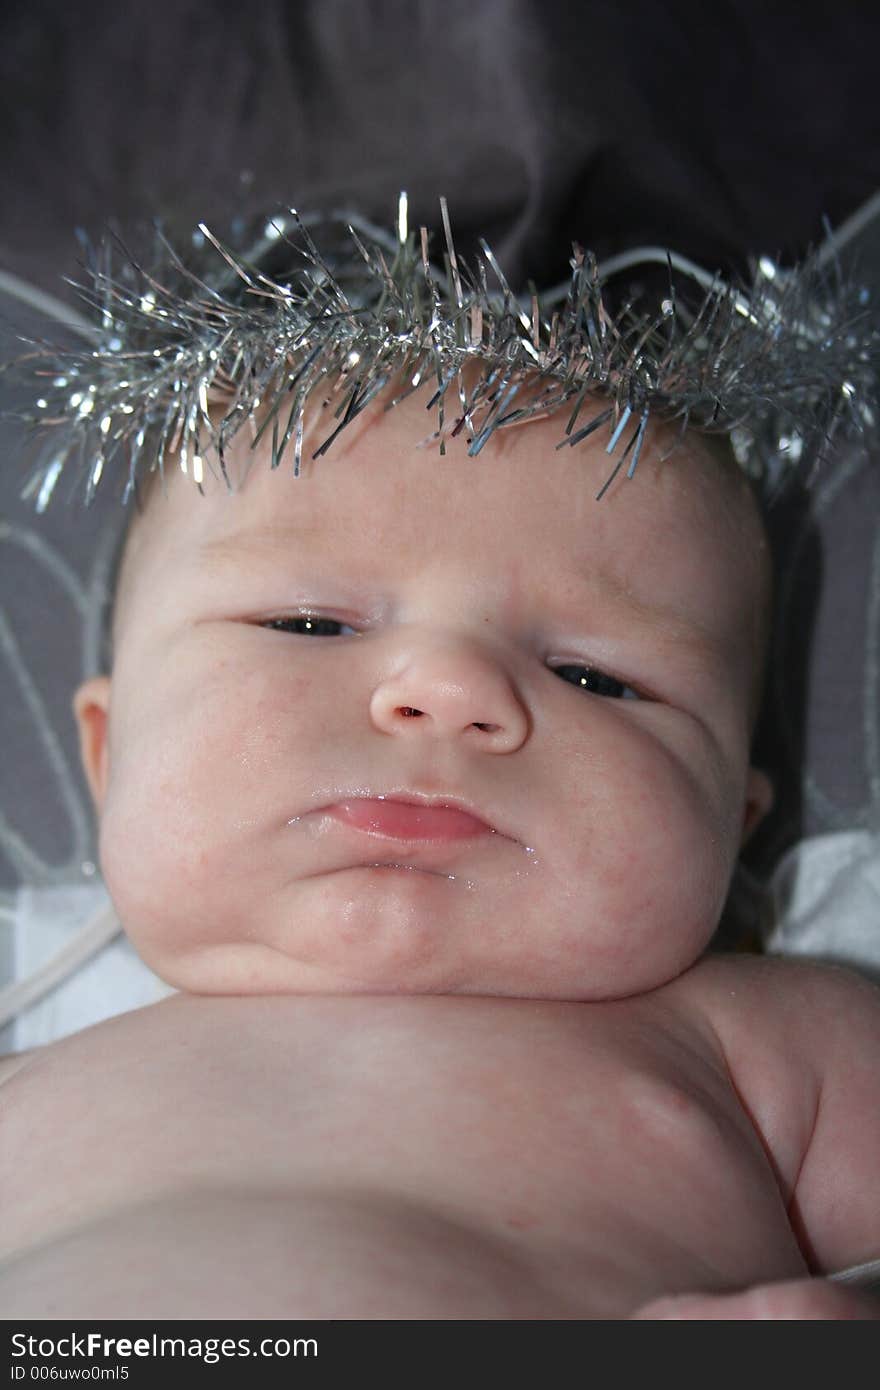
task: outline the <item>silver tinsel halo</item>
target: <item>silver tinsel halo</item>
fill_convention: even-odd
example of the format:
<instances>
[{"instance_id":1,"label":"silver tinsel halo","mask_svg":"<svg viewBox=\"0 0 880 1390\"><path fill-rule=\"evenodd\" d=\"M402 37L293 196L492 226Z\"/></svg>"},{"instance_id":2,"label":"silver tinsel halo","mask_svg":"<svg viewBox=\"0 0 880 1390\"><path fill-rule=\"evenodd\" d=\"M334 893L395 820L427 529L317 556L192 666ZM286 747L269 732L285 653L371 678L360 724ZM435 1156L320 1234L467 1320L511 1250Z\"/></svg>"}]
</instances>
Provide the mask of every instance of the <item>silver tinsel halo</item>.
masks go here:
<instances>
[{"instance_id":1,"label":"silver tinsel halo","mask_svg":"<svg viewBox=\"0 0 880 1390\"><path fill-rule=\"evenodd\" d=\"M445 202L441 199L445 268L431 264L427 231L408 233L406 196L401 194L396 230L389 233L355 218L301 216L292 209L269 220L239 248L200 225L185 256L157 230L148 264L110 236L90 259L88 284L76 286L94 318L94 339L77 351L35 342L4 370L26 378L34 407L18 415L32 430L23 496L45 511L61 477L70 475L87 505L108 476L124 480L123 503L129 502L141 473L173 463L200 485L215 458L226 483L225 450L242 425L250 421L254 442L270 437L272 468L290 457L295 476L302 470L303 410L316 389L336 400L335 425L312 455L325 453L341 430L390 382L400 383L393 404L430 379L439 450L448 436L465 430L474 456L496 429L566 407L559 448L607 426L607 453L619 455L599 499L628 458L627 477L635 473L650 417L680 420L682 426L729 434L739 463L771 496L794 476L813 475L835 434L873 436L878 418L880 326L868 292L815 253L789 271L762 257L749 284L732 285L668 254L668 287L647 306L636 289L613 313L595 256L574 245L569 285L545 295L515 296L487 244L473 271L457 258ZM673 277L674 261L701 291L687 304Z\"/></svg>"}]
</instances>

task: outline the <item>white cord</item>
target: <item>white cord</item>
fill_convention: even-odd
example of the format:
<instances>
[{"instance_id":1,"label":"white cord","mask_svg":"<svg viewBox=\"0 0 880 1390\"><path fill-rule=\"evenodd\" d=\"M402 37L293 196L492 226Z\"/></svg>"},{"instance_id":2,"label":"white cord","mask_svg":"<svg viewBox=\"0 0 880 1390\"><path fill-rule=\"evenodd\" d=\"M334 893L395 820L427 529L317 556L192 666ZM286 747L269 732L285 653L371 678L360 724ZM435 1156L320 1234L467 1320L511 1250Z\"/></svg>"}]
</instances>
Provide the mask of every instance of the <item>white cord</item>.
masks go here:
<instances>
[{"instance_id":1,"label":"white cord","mask_svg":"<svg viewBox=\"0 0 880 1390\"><path fill-rule=\"evenodd\" d=\"M90 342L94 342L96 330L85 317L53 296L9 272L0 271L0 293L4 293L25 303L39 312L52 318L88 338Z\"/></svg>"},{"instance_id":2,"label":"white cord","mask_svg":"<svg viewBox=\"0 0 880 1390\"><path fill-rule=\"evenodd\" d=\"M880 1292L880 1259L863 1263L832 1274L828 1276L832 1281L862 1287Z\"/></svg>"},{"instance_id":3,"label":"white cord","mask_svg":"<svg viewBox=\"0 0 880 1390\"><path fill-rule=\"evenodd\" d=\"M707 291L717 279L707 270L684 256L659 246L643 246L619 253L598 263L597 270L600 280L604 281L623 270L648 263L667 265L671 263L675 269L690 276ZM565 299L570 289L570 280L565 280L540 295L542 308L547 308ZM531 301L523 297L520 301L527 310Z\"/></svg>"},{"instance_id":4,"label":"white cord","mask_svg":"<svg viewBox=\"0 0 880 1390\"><path fill-rule=\"evenodd\" d=\"M57 953L31 974L4 987L0 992L0 1028L37 1002L122 932L113 904L107 904L100 909Z\"/></svg>"}]
</instances>

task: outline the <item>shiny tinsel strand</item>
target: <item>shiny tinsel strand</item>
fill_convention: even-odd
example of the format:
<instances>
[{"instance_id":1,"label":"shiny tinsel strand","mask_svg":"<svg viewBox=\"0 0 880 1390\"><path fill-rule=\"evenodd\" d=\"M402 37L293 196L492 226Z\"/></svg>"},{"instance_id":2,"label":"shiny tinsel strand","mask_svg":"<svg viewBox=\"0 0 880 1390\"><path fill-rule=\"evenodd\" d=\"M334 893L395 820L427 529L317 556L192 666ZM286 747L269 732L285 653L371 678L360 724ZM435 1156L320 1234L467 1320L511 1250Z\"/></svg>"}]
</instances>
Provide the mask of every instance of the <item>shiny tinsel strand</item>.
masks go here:
<instances>
[{"instance_id":1,"label":"shiny tinsel strand","mask_svg":"<svg viewBox=\"0 0 880 1390\"><path fill-rule=\"evenodd\" d=\"M61 477L74 473L87 505L109 476L124 479L123 502L128 502L143 471L175 465L199 486L215 460L228 485L225 450L242 425L250 421L255 444L269 434L273 469L291 456L293 473L302 471L303 410L318 388L336 401L334 424L312 454L318 459L353 419L392 381L398 385L394 403L430 379L439 450L450 435L466 430L471 455L477 456L495 430L562 408L560 448L608 426L608 455L620 454L599 498L626 461L628 478L636 472L649 418L679 419L681 426L728 433L739 464L772 491L791 476L815 473L836 433L870 435L876 430L880 327L867 291L813 254L792 270L761 258L748 285L731 285L716 277L688 304L676 289L670 256L668 289L653 303L637 292L613 313L595 256L575 245L562 306L555 309L533 289L525 301L517 297L487 243L474 270L456 255L446 201L441 200L445 271L430 261L427 229L411 233L404 194L391 233L355 218L301 216L292 208L265 221L246 244L235 248L202 223L185 255L156 230L148 266L111 235L90 258L87 282L76 286L95 324L94 341L73 352L36 342L3 369L26 381L34 405L18 415L31 427L33 447L22 493L45 511Z\"/></svg>"}]
</instances>

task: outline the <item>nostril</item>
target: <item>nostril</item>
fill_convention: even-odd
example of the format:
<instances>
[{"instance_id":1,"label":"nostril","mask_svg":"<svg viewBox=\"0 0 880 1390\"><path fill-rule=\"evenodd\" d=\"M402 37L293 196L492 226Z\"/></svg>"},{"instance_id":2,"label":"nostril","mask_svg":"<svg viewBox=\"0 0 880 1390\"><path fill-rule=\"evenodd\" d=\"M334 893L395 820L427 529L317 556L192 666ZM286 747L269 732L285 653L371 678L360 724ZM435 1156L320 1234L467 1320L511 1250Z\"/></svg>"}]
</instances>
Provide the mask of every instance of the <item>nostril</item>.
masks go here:
<instances>
[{"instance_id":1,"label":"nostril","mask_svg":"<svg viewBox=\"0 0 880 1390\"><path fill-rule=\"evenodd\" d=\"M397 708L400 716L407 719L421 717L423 716L423 711L410 706L401 706ZM499 732L502 727L498 724L473 721L472 726L483 732L493 734Z\"/></svg>"}]
</instances>

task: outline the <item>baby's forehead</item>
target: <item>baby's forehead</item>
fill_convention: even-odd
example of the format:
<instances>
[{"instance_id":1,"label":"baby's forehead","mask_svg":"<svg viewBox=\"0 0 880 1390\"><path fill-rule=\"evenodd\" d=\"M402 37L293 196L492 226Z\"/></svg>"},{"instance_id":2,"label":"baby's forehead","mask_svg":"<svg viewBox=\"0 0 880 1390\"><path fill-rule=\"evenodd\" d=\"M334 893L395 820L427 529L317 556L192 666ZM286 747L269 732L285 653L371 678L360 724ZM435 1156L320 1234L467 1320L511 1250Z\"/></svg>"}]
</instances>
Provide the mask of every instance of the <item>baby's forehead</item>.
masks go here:
<instances>
[{"instance_id":1,"label":"baby's forehead","mask_svg":"<svg viewBox=\"0 0 880 1390\"><path fill-rule=\"evenodd\" d=\"M748 594L755 575L743 555L762 540L745 480L691 435L677 441L674 430L658 425L649 432L635 476L620 475L597 501L613 467L602 438L569 448L562 413L497 431L477 457L470 456L465 432L447 439L444 453L431 436L437 421L421 397L388 409L374 408L346 428L325 455L305 460L301 478L292 478L289 469L271 470L268 442L253 449L243 431L225 457L232 491L216 476L205 480L204 496L179 472L152 488L138 543L151 573L207 575L220 566L224 577L312 566L317 574L352 578L391 591L405 576L454 572L502 595L506 612L561 594L583 608L610 596L649 616L652 602L707 632L732 631L750 620ZM326 413L316 412L309 435L313 452L328 431Z\"/></svg>"},{"instance_id":2,"label":"baby's forehead","mask_svg":"<svg viewBox=\"0 0 880 1390\"><path fill-rule=\"evenodd\" d=\"M271 470L268 441L253 448L241 431L224 457L226 480L221 481L217 467L205 481L201 498L191 480L175 470L150 495L164 494L172 506L158 505L163 529L190 533L193 539L289 527L336 530L351 517L359 535L381 526L416 522L428 531L440 532L453 516L459 525L444 535L452 546L478 510L481 531L502 535L509 526L555 524L557 545L588 534L592 542L609 537L616 543L644 529L658 511L667 530L682 538L691 527L703 531L724 521L737 505L738 486L727 469L691 435L670 444L669 431L658 425L648 435L636 476L629 479L608 455L603 438L569 448L562 412L497 430L475 458L469 450L470 438L461 430L438 442L435 417L417 399L383 409L373 409L351 423L323 456L304 459L301 476L293 479L289 469ZM311 444L316 445L332 423L318 417L311 423Z\"/></svg>"},{"instance_id":3,"label":"baby's forehead","mask_svg":"<svg viewBox=\"0 0 880 1390\"><path fill-rule=\"evenodd\" d=\"M627 478L623 469L603 492L615 467L602 436L569 448L563 412L496 431L477 457L470 456L465 432L447 439L442 449L434 434L437 416L425 409L425 399L414 398L387 409L377 405L349 425L321 458L304 457L302 477L292 478L289 467L271 470L268 440L253 448L242 430L224 456L228 485L214 462L204 481L204 497L189 478L171 467L163 480L151 480L142 518L135 518L131 533L142 531L152 546L179 537L178 561L194 549L236 536L251 551L261 535L290 531L291 536L345 535L353 544L416 528L420 540L455 548L478 528L480 535L498 540L516 533L537 535L556 550L587 551L590 564L614 564L629 544L649 545L654 565L696 540L704 561L713 553L704 541L714 533L754 529L755 511L746 482L732 462L727 466L692 433L678 439L673 429L658 424L649 431L635 476ZM314 449L333 426L332 415L315 411L306 437Z\"/></svg>"}]
</instances>

